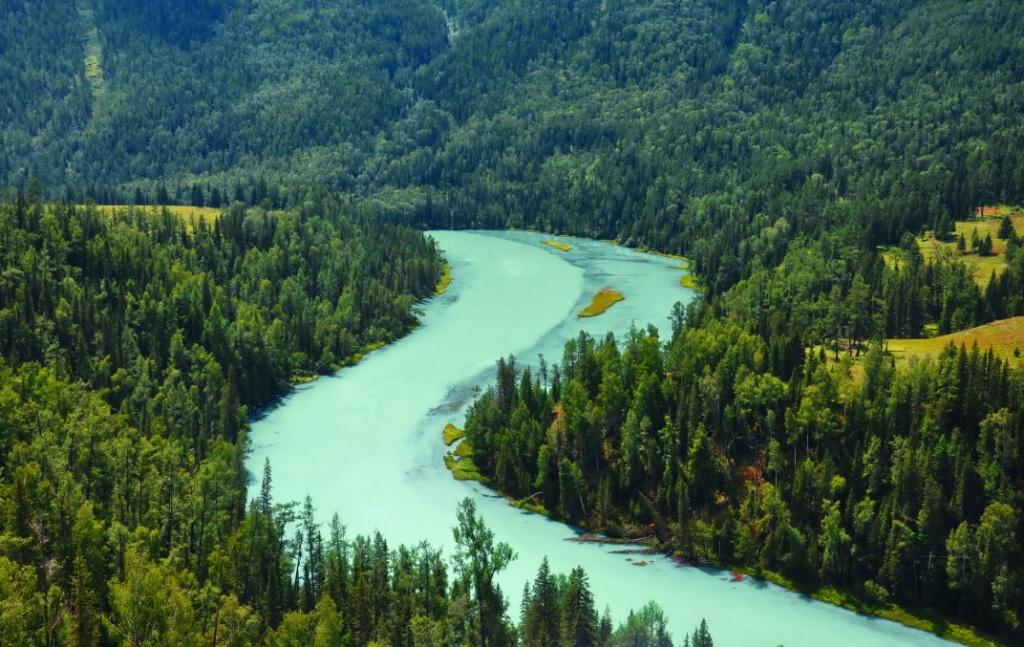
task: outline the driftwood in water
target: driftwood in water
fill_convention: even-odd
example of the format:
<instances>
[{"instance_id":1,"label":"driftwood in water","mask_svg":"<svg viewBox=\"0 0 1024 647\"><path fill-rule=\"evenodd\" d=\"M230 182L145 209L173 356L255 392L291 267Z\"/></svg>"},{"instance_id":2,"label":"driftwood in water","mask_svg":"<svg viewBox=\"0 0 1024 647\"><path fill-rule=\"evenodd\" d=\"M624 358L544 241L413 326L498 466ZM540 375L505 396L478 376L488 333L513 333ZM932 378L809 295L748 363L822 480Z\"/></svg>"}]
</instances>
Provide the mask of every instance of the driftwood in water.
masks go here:
<instances>
[{"instance_id":1,"label":"driftwood in water","mask_svg":"<svg viewBox=\"0 0 1024 647\"><path fill-rule=\"evenodd\" d=\"M612 538L597 534L591 533L583 533L579 535L567 538L567 540L582 543L587 543L607 545L641 545L647 547L643 542L650 539L655 538L654 534L638 538Z\"/></svg>"}]
</instances>

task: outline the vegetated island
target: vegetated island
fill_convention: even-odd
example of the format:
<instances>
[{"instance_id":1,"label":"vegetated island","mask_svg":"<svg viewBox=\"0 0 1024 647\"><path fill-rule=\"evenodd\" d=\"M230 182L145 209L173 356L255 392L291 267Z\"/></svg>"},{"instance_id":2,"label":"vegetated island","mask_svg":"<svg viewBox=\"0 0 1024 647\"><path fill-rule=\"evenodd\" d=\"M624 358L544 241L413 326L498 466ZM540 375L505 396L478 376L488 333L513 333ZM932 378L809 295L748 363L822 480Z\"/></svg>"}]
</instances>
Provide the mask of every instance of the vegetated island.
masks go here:
<instances>
[{"instance_id":1,"label":"vegetated island","mask_svg":"<svg viewBox=\"0 0 1024 647\"><path fill-rule=\"evenodd\" d=\"M464 431L451 423L448 423L443 430L442 435L443 440L446 446L450 446L464 437Z\"/></svg>"},{"instance_id":2,"label":"vegetated island","mask_svg":"<svg viewBox=\"0 0 1024 647\"><path fill-rule=\"evenodd\" d=\"M594 317L602 314L610 308L616 303L625 299L622 294L610 288L603 288L592 298L591 302L588 306L578 313L577 317Z\"/></svg>"},{"instance_id":3,"label":"vegetated island","mask_svg":"<svg viewBox=\"0 0 1024 647\"><path fill-rule=\"evenodd\" d=\"M464 431L456 427L452 423L448 423L442 431L442 437L446 446L450 446L458 441L463 440L452 450L445 453L444 462L447 468L451 471L454 478L458 480L474 480L485 484L488 480L480 473L472 458L472 446L463 439Z\"/></svg>"},{"instance_id":4,"label":"vegetated island","mask_svg":"<svg viewBox=\"0 0 1024 647\"><path fill-rule=\"evenodd\" d=\"M541 243L564 252L570 252L574 247L570 244L553 240L545 240Z\"/></svg>"}]
</instances>

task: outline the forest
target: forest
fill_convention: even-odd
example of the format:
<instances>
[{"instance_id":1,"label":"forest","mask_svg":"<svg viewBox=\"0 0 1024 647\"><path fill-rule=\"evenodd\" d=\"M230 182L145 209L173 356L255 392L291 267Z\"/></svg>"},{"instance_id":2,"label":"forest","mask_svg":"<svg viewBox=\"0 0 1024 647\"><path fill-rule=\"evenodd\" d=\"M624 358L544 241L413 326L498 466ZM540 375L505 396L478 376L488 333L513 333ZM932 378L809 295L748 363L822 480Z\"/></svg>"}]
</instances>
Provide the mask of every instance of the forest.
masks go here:
<instances>
[{"instance_id":1,"label":"forest","mask_svg":"<svg viewBox=\"0 0 1024 647\"><path fill-rule=\"evenodd\" d=\"M454 538L461 550L448 558L429 545L391 547L382 536L349 538L337 517L325 533L316 522L312 502L274 502L270 464L265 467L258 492L248 496L244 460L248 414L281 393L291 383L355 360L362 350L404 334L415 324L414 301L433 294L441 274L441 259L431 240L406 227L386 224L331 195L311 195L300 209L272 213L236 204L211 224L130 208L107 213L90 205L44 204L39 191L0 205L0 250L4 266L0 294L0 645L381 645L406 646L481 645L672 645L663 612L655 606L643 607L616 628L591 595L584 571L555 575L542 565L518 623L509 620L506 600L493 578L515 555L484 526L470 499L459 507ZM707 626L694 629L692 645L712 645Z\"/></svg>"},{"instance_id":2,"label":"forest","mask_svg":"<svg viewBox=\"0 0 1024 647\"><path fill-rule=\"evenodd\" d=\"M498 361L495 382L469 409L465 431L471 457L490 485L533 509L615 537L655 537L655 548L686 562L746 569L761 576L777 574L801 590L853 591L867 605L897 604L975 626L991 634L1019 640L1024 594L1021 505L1024 488L1024 370L984 349L948 346L936 358L900 364L884 350L886 330L911 330L923 320L961 327L997 316L971 279L936 281L936 277L963 275L963 266L948 268L917 260L905 269L883 269L869 282L849 263L846 290L828 286L824 271L844 272L807 250L799 250L767 275L742 282L710 305L674 309L674 338L662 341L654 330L631 329L624 339L581 337L566 344L561 362L532 371L512 357ZM989 297L1010 284L1019 296L1023 251L1015 250L1011 269L985 291ZM933 308L915 292L941 283ZM914 302L910 317L899 305Z\"/></svg>"},{"instance_id":3,"label":"forest","mask_svg":"<svg viewBox=\"0 0 1024 647\"><path fill-rule=\"evenodd\" d=\"M498 363L496 384L475 402L465 428L475 461L494 487L562 519L617 536L655 535L659 548L678 557L783 578L802 590L837 590L867 605L894 604L1010 642L1024 641L1023 380L1020 364L982 349L950 347L931 360L897 363L884 340L949 333L1024 313L1024 248L1011 228L1001 236L1007 269L980 282L957 257L925 258L914 237L954 240L954 224L986 205L1024 204L1024 4L1010 0L692 0L259 0L0 0L0 187L0 331L0 642L13 644L536 645L668 645L662 611L644 606L615 628L590 597L585 573L553 574L542 564L515 622L485 575L512 557L499 543L488 544L483 560L344 535L342 519L322 535L309 504L271 501L268 469L259 493L249 493L243 472L248 418L296 383L333 371L414 329L417 301L433 294L444 269L439 252L418 228L520 227L603 239L689 257L703 289L691 305L649 316L673 318L671 340L644 328L569 342L560 361L537 371L511 357ZM470 506L457 512L456 541L491 540ZM182 221L164 205L210 206L224 212L212 221ZM676 640L711 645L706 626ZM902 263L889 263L880 246L899 252Z\"/></svg>"},{"instance_id":4,"label":"forest","mask_svg":"<svg viewBox=\"0 0 1024 647\"><path fill-rule=\"evenodd\" d=\"M0 19L0 82L7 114L0 125L0 181L21 188L39 177L56 197L109 203L146 202L226 205L240 197L252 204L291 205L309 185L365 196L382 214L432 226L527 226L687 254L712 294L781 261L791 239L845 230L856 247L899 243L903 233L943 227L982 204L1024 202L1022 99L1024 95L1024 6L1002 0L900 0L892 2L735 0L578 2L526 0L360 1L278 0L257 3L193 0L178 12L168 2L56 0L45 8L16 2ZM94 33L97 84L83 77L82 33Z\"/></svg>"}]
</instances>

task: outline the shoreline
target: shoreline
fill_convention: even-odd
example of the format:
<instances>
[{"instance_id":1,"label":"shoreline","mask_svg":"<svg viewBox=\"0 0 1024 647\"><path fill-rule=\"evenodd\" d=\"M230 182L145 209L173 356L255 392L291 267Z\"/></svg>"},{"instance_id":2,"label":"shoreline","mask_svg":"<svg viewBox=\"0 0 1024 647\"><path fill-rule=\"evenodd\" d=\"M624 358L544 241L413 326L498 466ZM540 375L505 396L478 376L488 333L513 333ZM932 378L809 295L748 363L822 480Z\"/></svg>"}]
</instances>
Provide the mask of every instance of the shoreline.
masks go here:
<instances>
[{"instance_id":1,"label":"shoreline","mask_svg":"<svg viewBox=\"0 0 1024 647\"><path fill-rule=\"evenodd\" d=\"M385 341L379 341L364 345L340 363L329 366L329 372L298 371L292 374L284 388L270 400L251 412L247 413L247 423L255 419L265 410L273 406L291 393L298 387L312 384L327 376L335 376L345 369L353 367L359 364L369 355L374 352L385 348L414 332L422 323L417 315L416 323L408 330L392 339ZM443 257L442 273L433 293L420 301L436 298L445 294L453 281L452 267ZM414 309L413 314L420 312Z\"/></svg>"},{"instance_id":2,"label":"shoreline","mask_svg":"<svg viewBox=\"0 0 1024 647\"><path fill-rule=\"evenodd\" d=\"M891 602L874 602L861 598L852 592L831 587L810 587L802 586L779 573L753 567L729 565L712 562L691 562L677 556L660 544L654 546L643 542L652 536L636 538L616 538L605 535L600 531L591 531L580 528L580 533L565 539L577 543L637 548L636 552L652 556L661 556L670 560L678 567L708 568L733 574L734 582L736 574L773 584L787 591L864 616L892 622L956 643L973 647L1004 647L1011 644L980 633L970 627L957 624L939 615L926 612L916 612ZM517 499L490 486L487 477L481 474L482 479L474 479L494 495L503 499L512 507L561 523L572 530L575 526L533 503L530 496ZM633 565L644 567L646 562Z\"/></svg>"}]
</instances>

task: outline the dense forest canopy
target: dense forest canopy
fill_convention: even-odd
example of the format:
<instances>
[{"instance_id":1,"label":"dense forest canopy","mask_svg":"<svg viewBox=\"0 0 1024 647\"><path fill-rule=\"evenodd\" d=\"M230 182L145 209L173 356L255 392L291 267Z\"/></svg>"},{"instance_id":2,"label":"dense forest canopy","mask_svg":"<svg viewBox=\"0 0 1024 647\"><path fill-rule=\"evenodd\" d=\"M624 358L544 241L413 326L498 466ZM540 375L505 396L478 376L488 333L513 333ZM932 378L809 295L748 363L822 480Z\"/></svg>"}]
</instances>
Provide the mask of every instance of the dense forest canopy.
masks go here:
<instances>
[{"instance_id":1,"label":"dense forest canopy","mask_svg":"<svg viewBox=\"0 0 1024 647\"><path fill-rule=\"evenodd\" d=\"M983 205L1024 203L1024 4L1010 0L690 0L50 0L0 0L0 184L14 188L0 203L0 619L3 636L44 645L125 643L298 644L666 644L661 610L647 606L616 631L593 613L584 572L555 577L542 565L516 625L477 564L446 561L428 547L390 549L382 538L346 540L337 526L324 538L306 508L271 501L268 470L260 496L248 497L242 472L247 415L295 381L342 365L415 326L414 302L431 294L443 272L438 250L413 227L527 227L603 238L690 256L704 291L689 309L675 309L673 340L634 330L618 340L575 339L552 377L500 363L495 387L476 402L466 428L474 459L496 487L517 497L535 493L550 514L616 534L651 528L662 546L683 557L782 573L803 587L836 587L873 604L895 603L1020 641L1024 598L1021 368L988 352L952 347L930 362L897 365L884 352L884 339L945 333L1024 313L1024 253L1012 222L999 229L1006 269L980 282L956 257L923 258L914 236L929 229L938 241L956 239L953 223ZM89 203L211 206L224 212L212 221L183 222L169 211L100 210ZM458 514L463 537L488 538L469 509ZM978 256L992 254L990 237L970 241ZM509 557L492 543L490 569ZM894 264L877 251L883 243L900 253ZM711 644L704 627L692 643Z\"/></svg>"},{"instance_id":2,"label":"dense forest canopy","mask_svg":"<svg viewBox=\"0 0 1024 647\"><path fill-rule=\"evenodd\" d=\"M949 347L939 358L898 371L877 347L868 352L855 377L851 361L830 366L824 355L812 353L789 373L773 367L778 351L771 342L730 323L714 322L684 330L664 349L654 332L630 331L621 350L613 336L598 341L584 335L566 345L562 362L551 376L518 368L514 359L499 361L495 384L473 404L465 429L474 462L497 489L555 516L616 537L656 537L656 545L682 559L781 574L810 591L822 586L853 590L870 604L900 603L916 609L930 609L998 634L1018 636L1023 594L1020 508L1024 481L1020 458L1024 443L1024 373L979 350Z\"/></svg>"},{"instance_id":3,"label":"dense forest canopy","mask_svg":"<svg viewBox=\"0 0 1024 647\"><path fill-rule=\"evenodd\" d=\"M529 225L691 253L711 290L722 290L760 266L777 264L790 236L851 225L862 243L898 242L900 234L968 213L975 205L1024 198L1021 113L1024 94L1024 6L1000 0L904 0L893 2L644 1L362 2L301 1L152 3L55 0L43 10L36 4L13 3L0 19L0 87L4 93L0 179L22 188L34 176L59 191L130 200L140 187L145 200L193 200L192 185L233 197L235 185L259 178L275 187L312 184L379 197L418 222L448 225Z\"/></svg>"}]
</instances>

